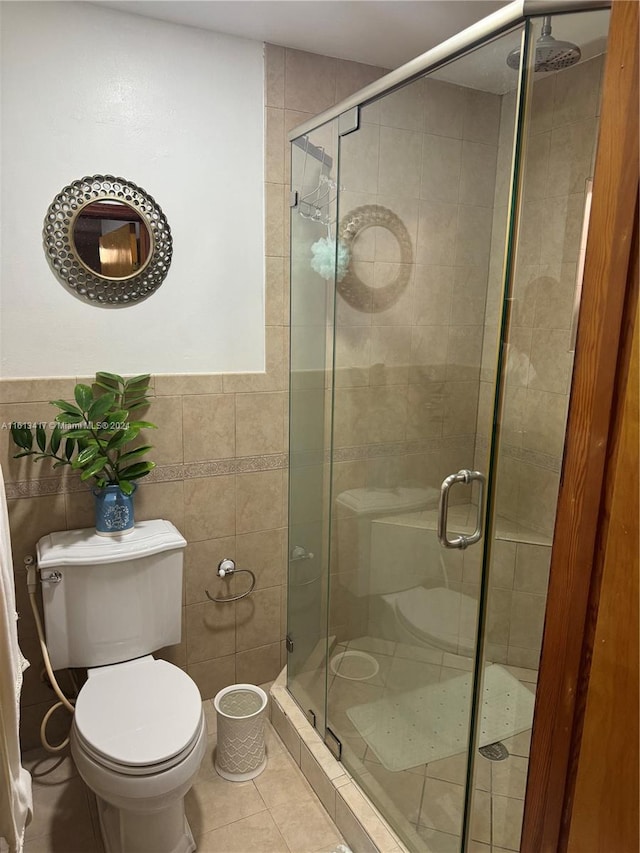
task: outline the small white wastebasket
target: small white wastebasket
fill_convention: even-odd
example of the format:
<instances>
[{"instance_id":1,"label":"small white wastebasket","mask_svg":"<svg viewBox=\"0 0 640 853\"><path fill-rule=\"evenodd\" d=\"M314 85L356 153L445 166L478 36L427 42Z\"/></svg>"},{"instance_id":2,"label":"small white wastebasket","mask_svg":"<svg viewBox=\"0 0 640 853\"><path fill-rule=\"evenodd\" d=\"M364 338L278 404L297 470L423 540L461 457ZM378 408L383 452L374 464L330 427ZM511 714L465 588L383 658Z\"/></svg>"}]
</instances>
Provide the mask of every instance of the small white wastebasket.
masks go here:
<instances>
[{"instance_id":1,"label":"small white wastebasket","mask_svg":"<svg viewBox=\"0 0 640 853\"><path fill-rule=\"evenodd\" d=\"M267 762L264 737L264 725L267 702L267 694L260 688L250 684L236 684L225 688L218 692L214 699L214 706L217 713L217 742L214 765L217 772L221 777L231 781L245 781L255 778L264 770Z\"/></svg>"}]
</instances>

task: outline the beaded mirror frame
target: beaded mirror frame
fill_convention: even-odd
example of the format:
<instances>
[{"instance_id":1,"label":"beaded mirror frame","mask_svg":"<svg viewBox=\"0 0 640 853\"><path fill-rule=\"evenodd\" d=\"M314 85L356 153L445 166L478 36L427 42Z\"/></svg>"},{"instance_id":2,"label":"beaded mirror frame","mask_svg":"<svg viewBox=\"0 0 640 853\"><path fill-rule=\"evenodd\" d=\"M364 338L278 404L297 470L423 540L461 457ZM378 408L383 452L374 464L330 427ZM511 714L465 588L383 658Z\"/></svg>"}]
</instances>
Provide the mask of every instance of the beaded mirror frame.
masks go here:
<instances>
[{"instance_id":1,"label":"beaded mirror frame","mask_svg":"<svg viewBox=\"0 0 640 853\"><path fill-rule=\"evenodd\" d=\"M43 229L43 245L50 267L60 282L77 297L92 304L107 307L121 307L144 300L154 293L166 278L171 262L173 245L170 227L162 210L153 197L130 180L110 175L93 175L77 180L66 186L57 194L47 211ZM141 267L132 274L122 277L113 277L102 275L91 268L81 259L74 241L74 225L86 206L103 200L128 205L147 228L150 246L148 255Z\"/></svg>"}]
</instances>

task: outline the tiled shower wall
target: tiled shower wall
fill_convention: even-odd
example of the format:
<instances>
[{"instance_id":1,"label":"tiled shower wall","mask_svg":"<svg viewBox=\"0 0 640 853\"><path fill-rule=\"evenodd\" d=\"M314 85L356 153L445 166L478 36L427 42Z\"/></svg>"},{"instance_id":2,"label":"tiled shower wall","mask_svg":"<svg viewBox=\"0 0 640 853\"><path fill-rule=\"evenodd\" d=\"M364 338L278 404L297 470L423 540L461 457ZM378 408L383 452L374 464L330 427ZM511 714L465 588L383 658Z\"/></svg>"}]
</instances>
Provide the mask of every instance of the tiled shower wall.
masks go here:
<instances>
[{"instance_id":1,"label":"tiled shower wall","mask_svg":"<svg viewBox=\"0 0 640 853\"><path fill-rule=\"evenodd\" d=\"M408 287L388 309L377 312L354 310L340 296L337 300L335 426L335 445L338 449L336 476L355 485L393 486L411 481L436 487L462 456L471 465L476 424L479 371L491 235L491 223L500 111L500 97L431 79L418 81L362 110L361 130L341 140L341 219L362 204L379 204L394 211L406 226L414 251ZM363 281L378 288L393 280L398 270L396 241L380 229L371 229L355 242L353 265ZM349 447L369 446L367 470Z\"/></svg>"},{"instance_id":2,"label":"tiled shower wall","mask_svg":"<svg viewBox=\"0 0 640 853\"><path fill-rule=\"evenodd\" d=\"M187 539L182 645L165 650L165 656L189 672L206 698L235 681L262 683L275 677L284 662L287 485L288 335L288 211L286 188L289 150L284 131L379 77L384 70L267 45L265 54L266 112L265 167L266 189L266 372L261 374L165 375L153 377L155 397L147 415L160 428L149 436L158 468L141 483L136 498L137 519L164 517L172 521ZM37 746L39 724L54 695L39 679L42 666L22 568L23 555L34 553L37 539L52 531L93 525L92 496L76 479L53 471L46 461L14 460L9 431L0 429L0 458L7 487L18 604L20 644L32 666L26 671L22 699L22 747ZM47 401L71 398L76 378L0 380L0 422L51 420L55 411ZM216 597L242 591L242 575L228 583L214 576L218 561L228 556L257 573L257 587L251 596L236 604L213 604L205 597L205 587ZM53 717L50 738L64 737L69 725L64 710Z\"/></svg>"},{"instance_id":3,"label":"tiled shower wall","mask_svg":"<svg viewBox=\"0 0 640 853\"><path fill-rule=\"evenodd\" d=\"M534 83L527 142L524 152L525 168L522 219L518 237L506 381L507 389L503 425L503 470L499 506L500 514L550 538L552 534L573 359L571 336L577 264L584 211L586 179L593 175L603 61L601 56L554 74L545 75ZM503 97L499 162L513 128L515 106L513 93ZM487 350L483 363L482 404L489 405L494 379L495 353ZM503 234L495 230L490 278L502 276ZM507 204L508 186L497 185L495 204L496 215ZM487 322L493 326L498 320L498 304L488 305ZM481 417L479 427L489 422Z\"/></svg>"},{"instance_id":4,"label":"tiled shower wall","mask_svg":"<svg viewBox=\"0 0 640 853\"><path fill-rule=\"evenodd\" d=\"M361 204L382 204L400 217L410 233L415 259L409 286L393 306L382 312L359 311L337 298L333 495L358 487L438 486L444 476L464 464L472 466L475 441L476 467L485 465L495 377L495 345L504 257L504 241L514 130L515 92L497 96L431 79L417 82L362 110L360 130L341 139L339 221ZM525 203L519 246L500 470L498 540L494 548L488 627L489 654L493 660L535 668L539 655L571 363L568 344L586 176L591 172L602 59L598 58L567 71L536 80L526 162ZM367 601L352 594L366 527L334 501L330 631L341 639L357 635L367 623ZM374 231L363 233L354 246L353 263L362 280L379 287L397 273L395 240ZM478 597L479 554L469 554L468 565L448 578L467 594ZM482 371L477 371L484 336ZM311 141L324 140L321 128Z\"/></svg>"},{"instance_id":5,"label":"tiled shower wall","mask_svg":"<svg viewBox=\"0 0 640 853\"><path fill-rule=\"evenodd\" d=\"M526 146L522 218L518 237L506 376L506 390L498 471L497 512L514 532L506 536L498 531L490 583L488 640L491 659L530 668L538 667L544 620L549 568L573 360L571 341L577 264L584 213L586 180L592 176L596 148L603 56L599 56L571 68L534 79ZM484 349L480 399L478 449L484 455L488 437L482 433L488 407L492 405L496 355L491 347ZM510 157L509 142L513 127L515 106L513 93L502 97L498 169ZM503 234L494 229L490 283L502 275ZM508 186L497 183L494 214L499 215L508 201ZM487 305L487 321L490 327L498 321L498 304Z\"/></svg>"},{"instance_id":6,"label":"tiled shower wall","mask_svg":"<svg viewBox=\"0 0 640 853\"><path fill-rule=\"evenodd\" d=\"M401 216L415 248L415 264L408 288L390 309L377 313L355 310L337 297L334 447L334 497L345 489L405 485L437 486L445 475L471 462L475 439L476 467L485 466L495 378L495 344L504 257L504 241L514 130L515 92L497 96L429 79L411 85L362 110L360 131L341 139L339 220L360 204L382 204ZM489 654L494 661L536 668L539 656L572 362L570 343L576 270L585 199L585 181L592 173L596 141L602 56L535 81L527 144L523 214L518 246L498 487L498 526L490 584L488 627ZM366 525L334 503L330 632L344 638L356 635L367 620L366 603L352 595ZM363 280L379 286L394 278L394 241L365 232L355 245L353 262ZM450 577L464 592L477 598L480 568L472 559L459 578ZM483 333L486 346L478 375Z\"/></svg>"},{"instance_id":7,"label":"tiled shower wall","mask_svg":"<svg viewBox=\"0 0 640 853\"><path fill-rule=\"evenodd\" d=\"M340 160L340 220L360 205L375 204L388 208L403 221L411 240L413 255L408 287L390 307L383 311L357 310L338 296L336 308L336 376L334 436L334 494L360 487L388 488L407 486L437 489L446 475L473 464L485 303L489 264L500 114L500 96L430 78L417 81L363 109L359 131L342 138ZM360 601L351 591L367 584L355 579L366 525L336 502L332 563L331 633L345 640L367 622L366 597ZM380 229L365 230L353 246L353 265L361 280L376 288L392 282L399 270L396 240ZM413 560L425 571L426 553ZM451 501L469 499L466 495L454 494Z\"/></svg>"}]
</instances>

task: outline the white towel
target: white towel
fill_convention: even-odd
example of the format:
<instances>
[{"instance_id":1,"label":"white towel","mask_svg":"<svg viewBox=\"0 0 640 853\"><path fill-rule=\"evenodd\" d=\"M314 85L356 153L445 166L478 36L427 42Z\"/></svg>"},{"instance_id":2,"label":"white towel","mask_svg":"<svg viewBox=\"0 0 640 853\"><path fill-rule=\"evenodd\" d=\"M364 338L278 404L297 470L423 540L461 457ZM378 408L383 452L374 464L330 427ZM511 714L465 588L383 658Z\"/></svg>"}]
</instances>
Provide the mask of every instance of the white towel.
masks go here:
<instances>
[{"instance_id":1,"label":"white towel","mask_svg":"<svg viewBox=\"0 0 640 853\"><path fill-rule=\"evenodd\" d=\"M24 832L32 813L32 794L30 774L21 766L19 738L19 707L23 671L29 665L21 653L18 643L14 580L7 505L2 470L0 466L0 837L5 839L12 853L21 853L24 842Z\"/></svg>"}]
</instances>

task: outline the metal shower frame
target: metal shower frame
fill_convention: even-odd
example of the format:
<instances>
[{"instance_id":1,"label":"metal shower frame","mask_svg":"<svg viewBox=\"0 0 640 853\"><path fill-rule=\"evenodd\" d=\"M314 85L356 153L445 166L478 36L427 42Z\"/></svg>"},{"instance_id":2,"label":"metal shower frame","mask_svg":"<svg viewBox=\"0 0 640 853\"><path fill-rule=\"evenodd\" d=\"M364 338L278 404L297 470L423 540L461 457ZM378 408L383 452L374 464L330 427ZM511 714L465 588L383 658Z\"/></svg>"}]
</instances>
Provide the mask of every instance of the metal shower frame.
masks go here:
<instances>
[{"instance_id":1,"label":"metal shower frame","mask_svg":"<svg viewBox=\"0 0 640 853\"><path fill-rule=\"evenodd\" d=\"M549 16L556 14L607 9L611 8L611 0L515 0L511 3L370 84L337 104L294 128L288 134L288 140L292 141L311 132L320 126L403 86L407 83L479 46L532 17Z\"/></svg>"}]
</instances>

